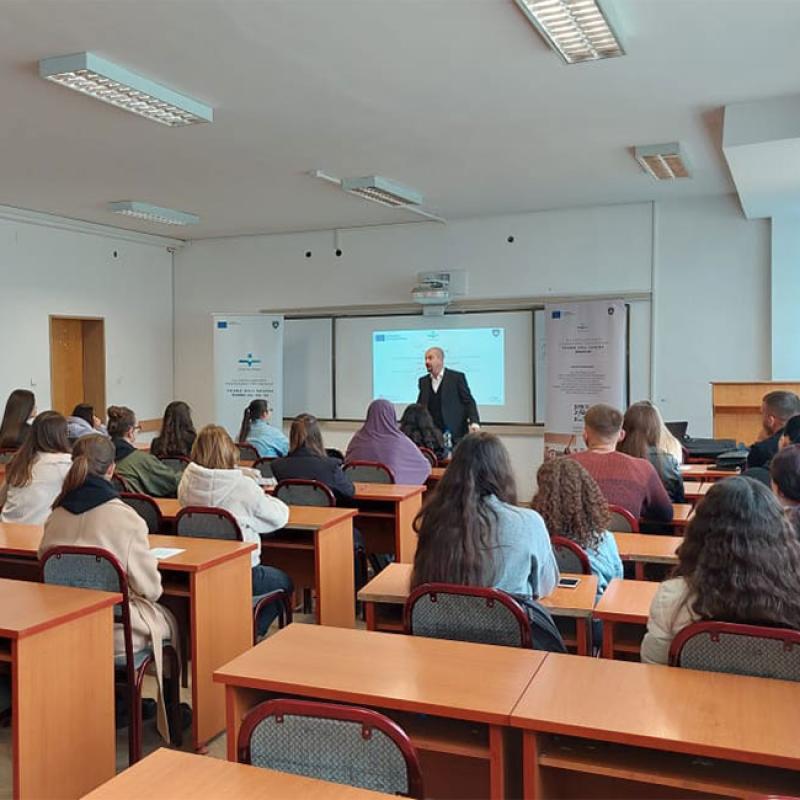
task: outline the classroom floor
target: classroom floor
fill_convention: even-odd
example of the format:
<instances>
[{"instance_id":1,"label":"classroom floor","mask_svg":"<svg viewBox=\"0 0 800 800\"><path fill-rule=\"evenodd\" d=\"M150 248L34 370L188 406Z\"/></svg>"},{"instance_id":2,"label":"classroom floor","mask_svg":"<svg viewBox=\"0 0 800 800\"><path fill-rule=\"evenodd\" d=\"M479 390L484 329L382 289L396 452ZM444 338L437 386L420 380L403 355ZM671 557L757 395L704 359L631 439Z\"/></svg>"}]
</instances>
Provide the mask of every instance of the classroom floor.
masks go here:
<instances>
[{"instance_id":1,"label":"classroom floor","mask_svg":"<svg viewBox=\"0 0 800 800\"><path fill-rule=\"evenodd\" d=\"M12 800L11 747L11 726L0 727L0 800ZM155 727L155 719L144 722L143 750L145 755L165 745ZM123 771L128 765L127 727L117 732L117 772ZM226 735L223 733L208 745L208 756L222 759L226 759ZM294 622L314 624L314 616L294 613ZM147 677L143 696L155 697L154 686ZM191 733L185 731L183 751L192 752ZM191 689L182 689L181 700L191 704ZM365 627L363 621L357 618L357 627ZM277 626L273 626L270 635L277 630Z\"/></svg>"}]
</instances>

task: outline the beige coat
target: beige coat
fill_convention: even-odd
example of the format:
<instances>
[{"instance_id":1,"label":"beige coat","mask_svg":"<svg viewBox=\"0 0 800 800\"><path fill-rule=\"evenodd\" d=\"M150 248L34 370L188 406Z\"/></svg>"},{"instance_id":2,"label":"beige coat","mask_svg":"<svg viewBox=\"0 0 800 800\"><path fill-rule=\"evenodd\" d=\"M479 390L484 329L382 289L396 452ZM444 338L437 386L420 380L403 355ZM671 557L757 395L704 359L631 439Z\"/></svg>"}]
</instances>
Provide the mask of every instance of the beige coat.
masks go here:
<instances>
[{"instance_id":1,"label":"beige coat","mask_svg":"<svg viewBox=\"0 0 800 800\"><path fill-rule=\"evenodd\" d=\"M162 694L162 642L167 639L177 646L178 639L175 620L167 610L156 602L162 593L161 577L157 567L157 560L150 550L146 523L134 510L118 499L113 499L81 514L74 514L61 507L54 510L46 522L39 552L40 557L48 550L57 546L73 546L102 548L115 556L127 574L129 590L131 624L134 651L152 646L155 657L159 688L159 732L168 737ZM121 625L115 625L115 654L124 654L124 639Z\"/></svg>"},{"instance_id":2,"label":"beige coat","mask_svg":"<svg viewBox=\"0 0 800 800\"><path fill-rule=\"evenodd\" d=\"M646 663L667 664L669 660L669 651L673 639L681 630L699 620L691 608L691 599L687 584L683 578L665 580L660 586L652 601L647 626L647 631L641 646L641 660Z\"/></svg>"}]
</instances>

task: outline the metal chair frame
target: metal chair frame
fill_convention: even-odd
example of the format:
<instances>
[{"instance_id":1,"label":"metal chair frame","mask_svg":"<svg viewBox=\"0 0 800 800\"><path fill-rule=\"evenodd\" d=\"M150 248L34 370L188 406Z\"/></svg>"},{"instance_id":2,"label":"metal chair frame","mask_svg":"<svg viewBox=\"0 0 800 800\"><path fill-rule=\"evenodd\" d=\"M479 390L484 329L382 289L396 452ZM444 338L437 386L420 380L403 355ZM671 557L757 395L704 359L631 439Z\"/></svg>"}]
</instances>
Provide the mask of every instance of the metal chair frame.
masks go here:
<instances>
[{"instance_id":1,"label":"metal chair frame","mask_svg":"<svg viewBox=\"0 0 800 800\"><path fill-rule=\"evenodd\" d=\"M572 540L563 536L555 535L551 537L551 543L558 562L558 550L561 549L567 550L580 561L581 569L582 574L591 575L592 571L587 552L582 547Z\"/></svg>"},{"instance_id":2,"label":"metal chair frame","mask_svg":"<svg viewBox=\"0 0 800 800\"><path fill-rule=\"evenodd\" d=\"M239 451L239 461L258 461L260 457L256 448L251 444L247 442L237 442L236 445Z\"/></svg>"},{"instance_id":3,"label":"metal chair frame","mask_svg":"<svg viewBox=\"0 0 800 800\"><path fill-rule=\"evenodd\" d=\"M276 486L274 492L274 496L281 500L281 490L285 488L289 488L293 486L301 487L303 486L311 488L324 497L326 501L324 505L321 503L316 505L332 507L336 506L336 499L331 489L325 484L317 480L292 478L280 480Z\"/></svg>"},{"instance_id":4,"label":"metal chair frame","mask_svg":"<svg viewBox=\"0 0 800 800\"><path fill-rule=\"evenodd\" d=\"M609 504L608 506L609 514L616 514L624 518L630 528L630 532L639 533L639 523L637 519L630 511L623 507L617 505Z\"/></svg>"},{"instance_id":5,"label":"metal chair frame","mask_svg":"<svg viewBox=\"0 0 800 800\"><path fill-rule=\"evenodd\" d=\"M368 482L385 483L392 484L396 483L395 477L390 467L380 462L370 461L356 460L347 462L343 466L345 473L360 467L369 467L383 472L389 479L388 481L366 481Z\"/></svg>"},{"instance_id":6,"label":"metal chair frame","mask_svg":"<svg viewBox=\"0 0 800 800\"><path fill-rule=\"evenodd\" d=\"M158 505L152 497L146 494L131 492L120 492L120 499L136 511L148 525L148 534L156 534L165 531L165 525L162 514ZM139 512L138 508L129 501L135 501L147 505L156 516L156 526L153 530L147 518Z\"/></svg>"}]
</instances>

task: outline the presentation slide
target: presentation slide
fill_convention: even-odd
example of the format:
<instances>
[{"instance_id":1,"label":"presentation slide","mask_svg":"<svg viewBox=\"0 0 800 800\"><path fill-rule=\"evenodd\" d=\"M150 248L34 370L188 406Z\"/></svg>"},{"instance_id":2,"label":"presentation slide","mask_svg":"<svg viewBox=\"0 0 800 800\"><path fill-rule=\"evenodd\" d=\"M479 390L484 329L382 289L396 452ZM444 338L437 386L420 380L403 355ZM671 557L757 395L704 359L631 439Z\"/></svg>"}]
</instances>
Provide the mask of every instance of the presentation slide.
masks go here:
<instances>
[{"instance_id":1,"label":"presentation slide","mask_svg":"<svg viewBox=\"0 0 800 800\"><path fill-rule=\"evenodd\" d=\"M431 347L440 347L445 353L445 367L464 372L473 396L479 406L503 406L505 402L505 329L501 327L399 330L375 330L372 337L373 397L387 399L397 404L413 403L417 398L417 380L424 373L424 352Z\"/></svg>"}]
</instances>

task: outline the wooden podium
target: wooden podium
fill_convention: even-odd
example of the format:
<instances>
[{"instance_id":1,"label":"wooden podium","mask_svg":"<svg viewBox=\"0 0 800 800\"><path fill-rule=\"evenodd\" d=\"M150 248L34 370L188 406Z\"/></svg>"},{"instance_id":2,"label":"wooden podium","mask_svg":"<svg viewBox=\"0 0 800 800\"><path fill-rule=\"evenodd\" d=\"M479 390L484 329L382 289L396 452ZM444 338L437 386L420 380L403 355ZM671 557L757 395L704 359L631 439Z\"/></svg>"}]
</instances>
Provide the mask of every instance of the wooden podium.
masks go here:
<instances>
[{"instance_id":1,"label":"wooden podium","mask_svg":"<svg viewBox=\"0 0 800 800\"><path fill-rule=\"evenodd\" d=\"M756 440L761 430L761 407L762 397L769 392L781 390L790 391L800 394L800 382L778 382L756 381L754 382L712 382L712 398L714 438L721 439L733 439L748 445Z\"/></svg>"}]
</instances>

